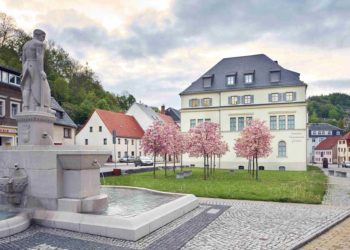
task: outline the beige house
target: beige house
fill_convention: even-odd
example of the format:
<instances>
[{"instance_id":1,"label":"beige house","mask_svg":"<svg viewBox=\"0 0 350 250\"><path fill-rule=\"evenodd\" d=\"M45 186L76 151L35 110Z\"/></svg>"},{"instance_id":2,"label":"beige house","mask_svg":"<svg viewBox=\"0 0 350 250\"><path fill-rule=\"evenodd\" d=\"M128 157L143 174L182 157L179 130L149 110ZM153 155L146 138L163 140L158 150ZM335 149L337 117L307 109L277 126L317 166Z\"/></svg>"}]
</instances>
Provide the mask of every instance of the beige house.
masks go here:
<instances>
[{"instance_id":1,"label":"beige house","mask_svg":"<svg viewBox=\"0 0 350 250\"><path fill-rule=\"evenodd\" d=\"M350 161L350 132L349 132L346 134L338 140L338 147L337 145L338 151L338 162L341 163L345 161Z\"/></svg>"},{"instance_id":2,"label":"beige house","mask_svg":"<svg viewBox=\"0 0 350 250\"><path fill-rule=\"evenodd\" d=\"M228 143L230 152L222 157L220 164L221 168L237 168L241 166L247 167L247 160L236 156L233 149L235 139L239 137L241 131L251 119L263 119L269 127L273 136L271 155L267 158L259 160L259 165L267 169L276 170L282 165L288 170L306 170L306 143L307 133L306 84L299 79L299 73L285 69L276 62L262 54L258 55L229 58L225 58L208 71L181 93L181 130L185 132L199 123L206 121L218 123L224 140ZM184 163L202 166L203 159L184 156Z\"/></svg>"}]
</instances>

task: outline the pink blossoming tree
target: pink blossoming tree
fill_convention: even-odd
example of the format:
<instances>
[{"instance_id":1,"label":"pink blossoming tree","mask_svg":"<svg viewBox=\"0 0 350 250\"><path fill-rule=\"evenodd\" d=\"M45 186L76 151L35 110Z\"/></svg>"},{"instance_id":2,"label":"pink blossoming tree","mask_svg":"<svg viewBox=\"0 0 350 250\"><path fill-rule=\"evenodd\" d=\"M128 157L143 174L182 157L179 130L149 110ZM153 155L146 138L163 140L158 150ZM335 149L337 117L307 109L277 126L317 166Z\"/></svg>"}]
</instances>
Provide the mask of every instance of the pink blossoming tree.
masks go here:
<instances>
[{"instance_id":1,"label":"pink blossoming tree","mask_svg":"<svg viewBox=\"0 0 350 250\"><path fill-rule=\"evenodd\" d=\"M219 125L215 123L209 122L201 123L195 127L190 129L189 133L189 137L187 146L189 155L192 157L204 157L204 179L206 180L209 175L209 156L215 153L215 151L220 143L221 137L219 131Z\"/></svg>"},{"instance_id":2,"label":"pink blossoming tree","mask_svg":"<svg viewBox=\"0 0 350 250\"><path fill-rule=\"evenodd\" d=\"M186 134L181 132L179 128L176 124L169 124L168 126L167 124L168 130L168 140L169 146L168 144L169 149L169 153L173 156L173 163L174 163L173 168L174 174L175 172L175 164L176 158L182 157L182 153L183 154L186 152L187 146L187 138ZM181 172L182 170L182 159L181 161Z\"/></svg>"},{"instance_id":3,"label":"pink blossoming tree","mask_svg":"<svg viewBox=\"0 0 350 250\"><path fill-rule=\"evenodd\" d=\"M165 154L164 153L168 147L168 143L165 139L165 135L166 133L164 125L160 122L155 122L146 130L143 137L142 138L141 143L141 147L143 150L145 154L149 154L153 155L154 161L153 176L155 179L156 158L156 156Z\"/></svg>"},{"instance_id":4,"label":"pink blossoming tree","mask_svg":"<svg viewBox=\"0 0 350 250\"><path fill-rule=\"evenodd\" d=\"M271 146L271 141L273 137L270 132L269 128L265 124L265 122L257 119L251 121L250 125L243 129L240 135L240 138L237 139L234 146L235 151L237 156L242 157L253 160L253 176L254 174L254 164L256 167L256 178L258 181L258 158L268 157L272 151Z\"/></svg>"}]
</instances>

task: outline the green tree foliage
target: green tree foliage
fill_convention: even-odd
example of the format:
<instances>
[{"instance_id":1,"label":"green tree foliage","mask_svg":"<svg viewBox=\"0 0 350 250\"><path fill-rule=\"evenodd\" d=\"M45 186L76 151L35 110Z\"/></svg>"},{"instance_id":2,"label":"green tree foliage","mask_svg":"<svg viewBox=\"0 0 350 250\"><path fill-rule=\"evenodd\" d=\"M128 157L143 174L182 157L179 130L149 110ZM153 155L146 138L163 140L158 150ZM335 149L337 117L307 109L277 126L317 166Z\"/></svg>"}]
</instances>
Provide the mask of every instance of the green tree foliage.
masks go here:
<instances>
[{"instance_id":1,"label":"green tree foliage","mask_svg":"<svg viewBox=\"0 0 350 250\"><path fill-rule=\"evenodd\" d=\"M76 60L72 59L66 51L58 46L57 47L53 41L49 41L45 54L45 59L44 66L51 89L52 96L59 102L69 115L77 124L84 124L92 112L97 108L115 111L125 111L136 101L133 96L126 92L121 95L116 95L110 92L104 90L100 82L94 72L90 69L88 65L81 65ZM31 36L27 34L22 30L17 28L13 19L5 14L0 12L0 64L21 71L21 62L20 60L24 43L31 39Z\"/></svg>"},{"instance_id":2,"label":"green tree foliage","mask_svg":"<svg viewBox=\"0 0 350 250\"><path fill-rule=\"evenodd\" d=\"M323 122L327 122L342 128L344 127L343 119L349 115L349 114L346 112L350 110L350 96L346 94L340 93L335 93L327 95L313 96L308 99L308 111L311 115L309 121L312 123Z\"/></svg>"}]
</instances>

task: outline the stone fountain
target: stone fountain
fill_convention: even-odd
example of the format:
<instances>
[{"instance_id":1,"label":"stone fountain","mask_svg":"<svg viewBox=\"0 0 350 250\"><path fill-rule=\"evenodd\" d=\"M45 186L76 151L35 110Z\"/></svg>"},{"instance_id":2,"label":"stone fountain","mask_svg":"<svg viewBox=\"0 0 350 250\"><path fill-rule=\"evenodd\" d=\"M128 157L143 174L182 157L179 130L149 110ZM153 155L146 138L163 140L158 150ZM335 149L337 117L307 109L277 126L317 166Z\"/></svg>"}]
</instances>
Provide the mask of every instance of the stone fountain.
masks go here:
<instances>
[{"instance_id":1,"label":"stone fountain","mask_svg":"<svg viewBox=\"0 0 350 250\"><path fill-rule=\"evenodd\" d=\"M198 201L195 196L182 194L172 201L133 217L128 218L115 215L111 216L101 214L108 206L108 195L100 193L100 167L108 158L111 152L97 147L81 146L59 146L53 145L53 124L55 120L54 111L50 109L50 90L43 67L45 33L40 30L35 30L33 39L24 45L22 60L23 65L21 84L23 100L23 109L16 117L18 125L18 146L1 148L0 153L0 159L8 167L14 167L13 175L0 176L0 190L5 198L5 201L20 208L24 211L29 211L32 221L44 226L59 228L129 240L137 240L164 225L188 212L198 206ZM21 216L27 220L19 224L16 230L0 228L0 237L25 229L29 224L26 216ZM0 221L0 226L6 222ZM118 192L117 186L114 191Z\"/></svg>"}]
</instances>

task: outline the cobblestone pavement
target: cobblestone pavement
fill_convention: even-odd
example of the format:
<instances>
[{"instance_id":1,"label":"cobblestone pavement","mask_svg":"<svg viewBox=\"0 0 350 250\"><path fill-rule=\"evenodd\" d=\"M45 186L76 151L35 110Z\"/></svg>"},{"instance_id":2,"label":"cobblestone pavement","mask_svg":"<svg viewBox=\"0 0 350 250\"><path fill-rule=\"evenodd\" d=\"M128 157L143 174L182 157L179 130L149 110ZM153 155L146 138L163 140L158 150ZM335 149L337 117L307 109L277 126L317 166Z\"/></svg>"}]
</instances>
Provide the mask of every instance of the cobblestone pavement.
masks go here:
<instances>
[{"instance_id":1,"label":"cobblestone pavement","mask_svg":"<svg viewBox=\"0 0 350 250\"><path fill-rule=\"evenodd\" d=\"M267 202L243 201L224 200L214 199L201 199L206 204L215 204L228 205L231 207L212 223L197 235L183 247L184 250L195 249L280 249L290 249L297 248L302 245L312 237L322 232L331 225L344 218L350 213L349 208L316 205L290 204Z\"/></svg>"},{"instance_id":2,"label":"cobblestone pavement","mask_svg":"<svg viewBox=\"0 0 350 250\"><path fill-rule=\"evenodd\" d=\"M350 217L324 234L307 244L303 249L316 249L320 250L337 249L342 249L346 250L350 249ZM326 194L324 198L323 204L329 205L340 206L346 206L350 207L350 178L335 177L329 176L329 186Z\"/></svg>"}]
</instances>

